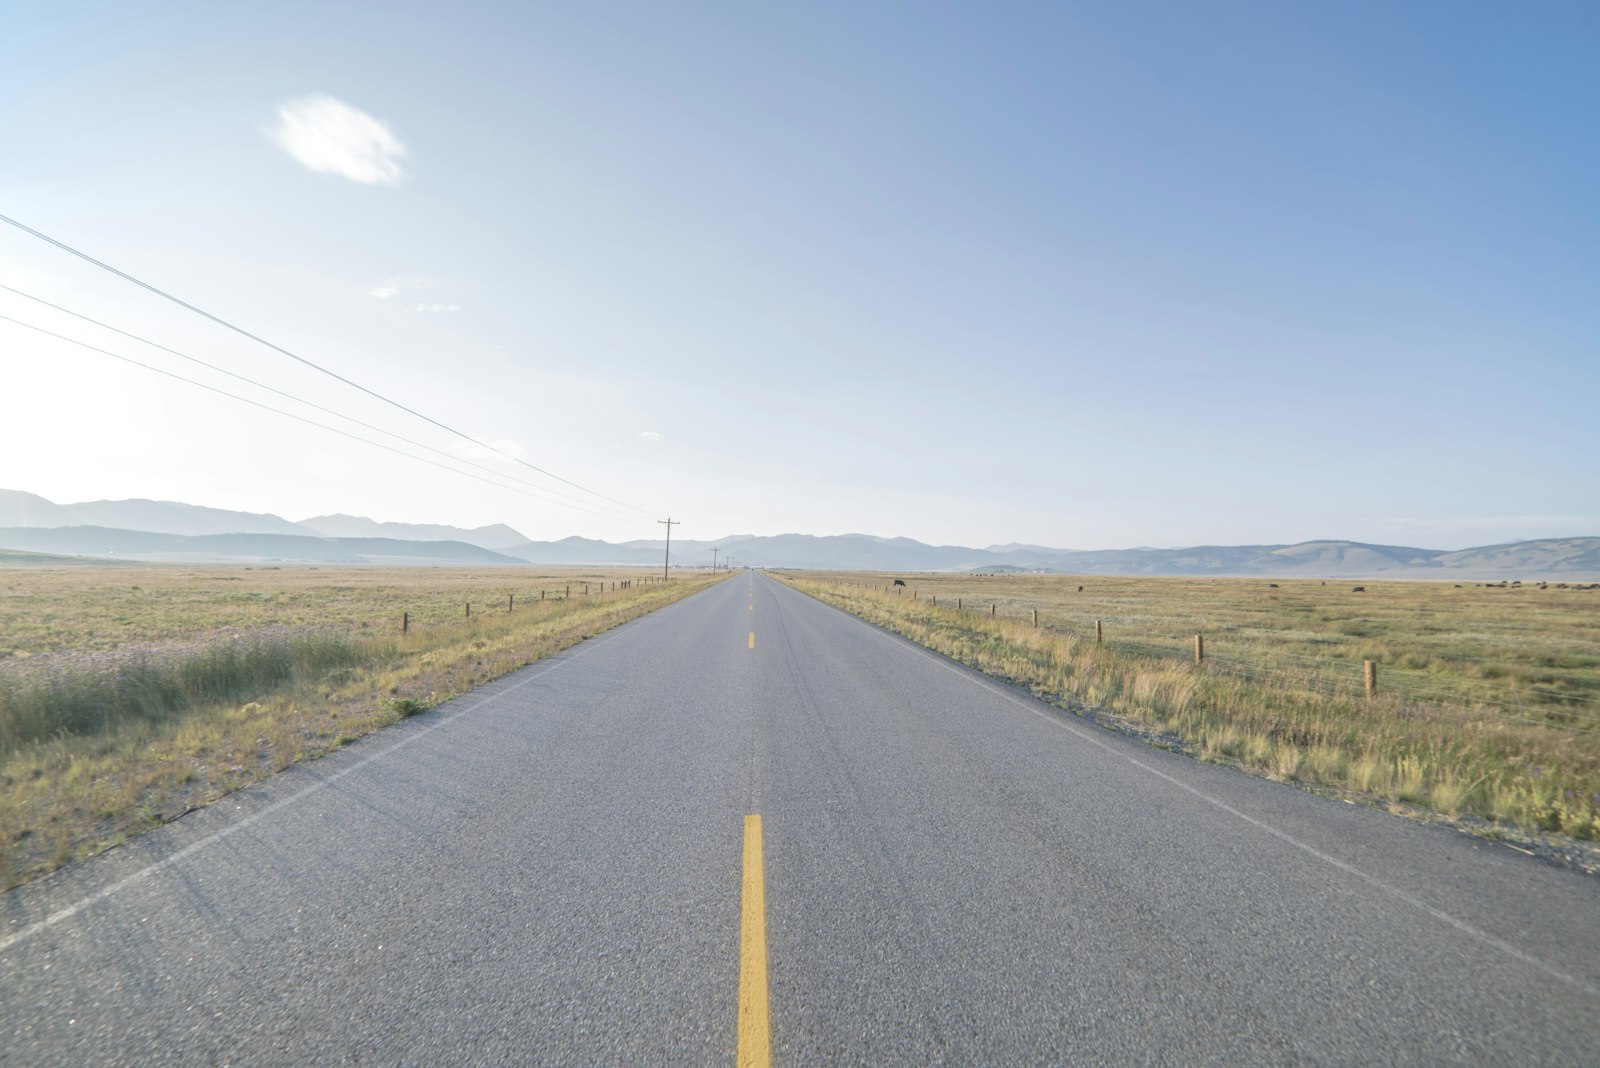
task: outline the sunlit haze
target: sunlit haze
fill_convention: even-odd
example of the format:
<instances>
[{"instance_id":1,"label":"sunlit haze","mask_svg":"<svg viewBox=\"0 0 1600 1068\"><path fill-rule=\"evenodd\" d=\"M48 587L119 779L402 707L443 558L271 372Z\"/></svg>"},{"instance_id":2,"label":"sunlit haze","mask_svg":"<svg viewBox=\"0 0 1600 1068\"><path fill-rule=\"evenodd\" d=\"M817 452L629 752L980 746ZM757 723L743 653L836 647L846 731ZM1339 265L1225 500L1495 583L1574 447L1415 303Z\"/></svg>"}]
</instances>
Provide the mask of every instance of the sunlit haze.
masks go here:
<instances>
[{"instance_id":1,"label":"sunlit haze","mask_svg":"<svg viewBox=\"0 0 1600 1068\"><path fill-rule=\"evenodd\" d=\"M0 289L0 314L285 410L490 479L525 478L543 498L487 485L0 320L0 485L64 502L142 496L301 518L338 511L387 521L512 526L530 537L657 538L669 513L677 536L858 532L968 545L1020 542L1070 548L1291 542L1320 537L1448 548L1600 531L1600 63L1600 6L1445 4L505 4L263 5L17 4L0 32L0 212L482 443L474 445L5 224L0 226L0 283L290 394L284 398ZM303 406L303 400L395 433L414 445Z\"/></svg>"}]
</instances>

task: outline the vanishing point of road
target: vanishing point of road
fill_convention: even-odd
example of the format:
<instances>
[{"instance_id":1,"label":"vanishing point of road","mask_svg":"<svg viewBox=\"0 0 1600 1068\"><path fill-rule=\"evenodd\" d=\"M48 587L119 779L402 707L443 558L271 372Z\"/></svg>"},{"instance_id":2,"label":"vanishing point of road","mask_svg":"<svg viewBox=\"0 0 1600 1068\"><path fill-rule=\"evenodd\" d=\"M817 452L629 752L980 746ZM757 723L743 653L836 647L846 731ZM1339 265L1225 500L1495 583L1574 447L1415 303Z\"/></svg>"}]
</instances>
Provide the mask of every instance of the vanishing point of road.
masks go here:
<instances>
[{"instance_id":1,"label":"vanishing point of road","mask_svg":"<svg viewBox=\"0 0 1600 1068\"><path fill-rule=\"evenodd\" d=\"M1151 749L1058 712L756 574L743 574L5 897L0 915L0 1065L733 1065L1213 1065L1600 1064L1600 882L1474 839Z\"/></svg>"}]
</instances>

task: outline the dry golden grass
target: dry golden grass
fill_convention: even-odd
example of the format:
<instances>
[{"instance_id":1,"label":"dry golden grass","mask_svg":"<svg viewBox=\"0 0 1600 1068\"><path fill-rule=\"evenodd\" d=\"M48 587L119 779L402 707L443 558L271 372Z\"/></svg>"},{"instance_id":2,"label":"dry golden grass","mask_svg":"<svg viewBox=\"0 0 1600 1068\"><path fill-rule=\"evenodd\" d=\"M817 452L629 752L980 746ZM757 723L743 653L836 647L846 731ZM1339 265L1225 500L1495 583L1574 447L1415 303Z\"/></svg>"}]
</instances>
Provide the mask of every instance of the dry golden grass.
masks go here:
<instances>
[{"instance_id":1,"label":"dry golden grass","mask_svg":"<svg viewBox=\"0 0 1600 1068\"><path fill-rule=\"evenodd\" d=\"M0 728L0 885L12 886L461 693L706 586L705 575L675 576L671 583L639 570L429 569L145 567L0 572L0 720L34 722L53 715L64 725L53 732ZM83 716L77 706L106 692L126 697L130 679L143 684L140 700L117 704L112 714ZM217 650L242 649L246 655L216 667ZM410 613L410 629L401 632L401 613Z\"/></svg>"},{"instance_id":2,"label":"dry golden grass","mask_svg":"<svg viewBox=\"0 0 1600 1068\"><path fill-rule=\"evenodd\" d=\"M1591 840L1600 834L1600 592L1533 588L1495 589L1424 582L1364 583L1366 593L1352 593L1352 583L1246 580L944 575L903 576L909 585L896 594L892 576L843 574L784 577L802 590L995 676L1021 683L1066 708L1108 712L1203 757L1226 760L1272 778L1330 787L1517 828L1534 828ZM1379 662L1379 695L1364 696L1362 662ZM1205 662L1194 663L1193 638L1205 635ZM1095 620L1102 621L1103 643L1095 642Z\"/></svg>"}]
</instances>

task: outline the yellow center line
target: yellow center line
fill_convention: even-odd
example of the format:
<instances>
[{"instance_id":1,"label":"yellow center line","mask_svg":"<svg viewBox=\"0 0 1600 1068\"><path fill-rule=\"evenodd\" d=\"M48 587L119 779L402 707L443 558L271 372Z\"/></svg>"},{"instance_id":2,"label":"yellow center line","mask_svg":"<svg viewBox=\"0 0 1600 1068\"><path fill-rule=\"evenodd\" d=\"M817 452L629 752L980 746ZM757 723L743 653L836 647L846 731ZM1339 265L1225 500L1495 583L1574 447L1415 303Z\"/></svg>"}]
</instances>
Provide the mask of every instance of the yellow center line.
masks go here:
<instances>
[{"instance_id":1,"label":"yellow center line","mask_svg":"<svg viewBox=\"0 0 1600 1068\"><path fill-rule=\"evenodd\" d=\"M753 649L755 646L755 635L753 631L749 632L748 648Z\"/></svg>"},{"instance_id":2,"label":"yellow center line","mask_svg":"<svg viewBox=\"0 0 1600 1068\"><path fill-rule=\"evenodd\" d=\"M737 1068L770 1068L770 1035L765 926L764 871L761 818L759 814L746 815L744 829L743 875Z\"/></svg>"}]
</instances>

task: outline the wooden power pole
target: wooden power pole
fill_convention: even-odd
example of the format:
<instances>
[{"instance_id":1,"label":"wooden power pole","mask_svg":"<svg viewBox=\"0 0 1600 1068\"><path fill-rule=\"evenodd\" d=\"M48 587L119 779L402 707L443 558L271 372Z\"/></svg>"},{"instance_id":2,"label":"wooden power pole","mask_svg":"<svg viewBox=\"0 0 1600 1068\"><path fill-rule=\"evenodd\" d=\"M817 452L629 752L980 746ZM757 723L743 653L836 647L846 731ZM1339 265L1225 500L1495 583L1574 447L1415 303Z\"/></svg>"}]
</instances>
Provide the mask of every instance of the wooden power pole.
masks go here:
<instances>
[{"instance_id":1,"label":"wooden power pole","mask_svg":"<svg viewBox=\"0 0 1600 1068\"><path fill-rule=\"evenodd\" d=\"M669 518L656 522L667 527L666 548L664 557L663 576L663 580L667 582L668 574L668 568L670 561L670 538L671 526L676 525L681 525L681 521L675 521Z\"/></svg>"}]
</instances>

